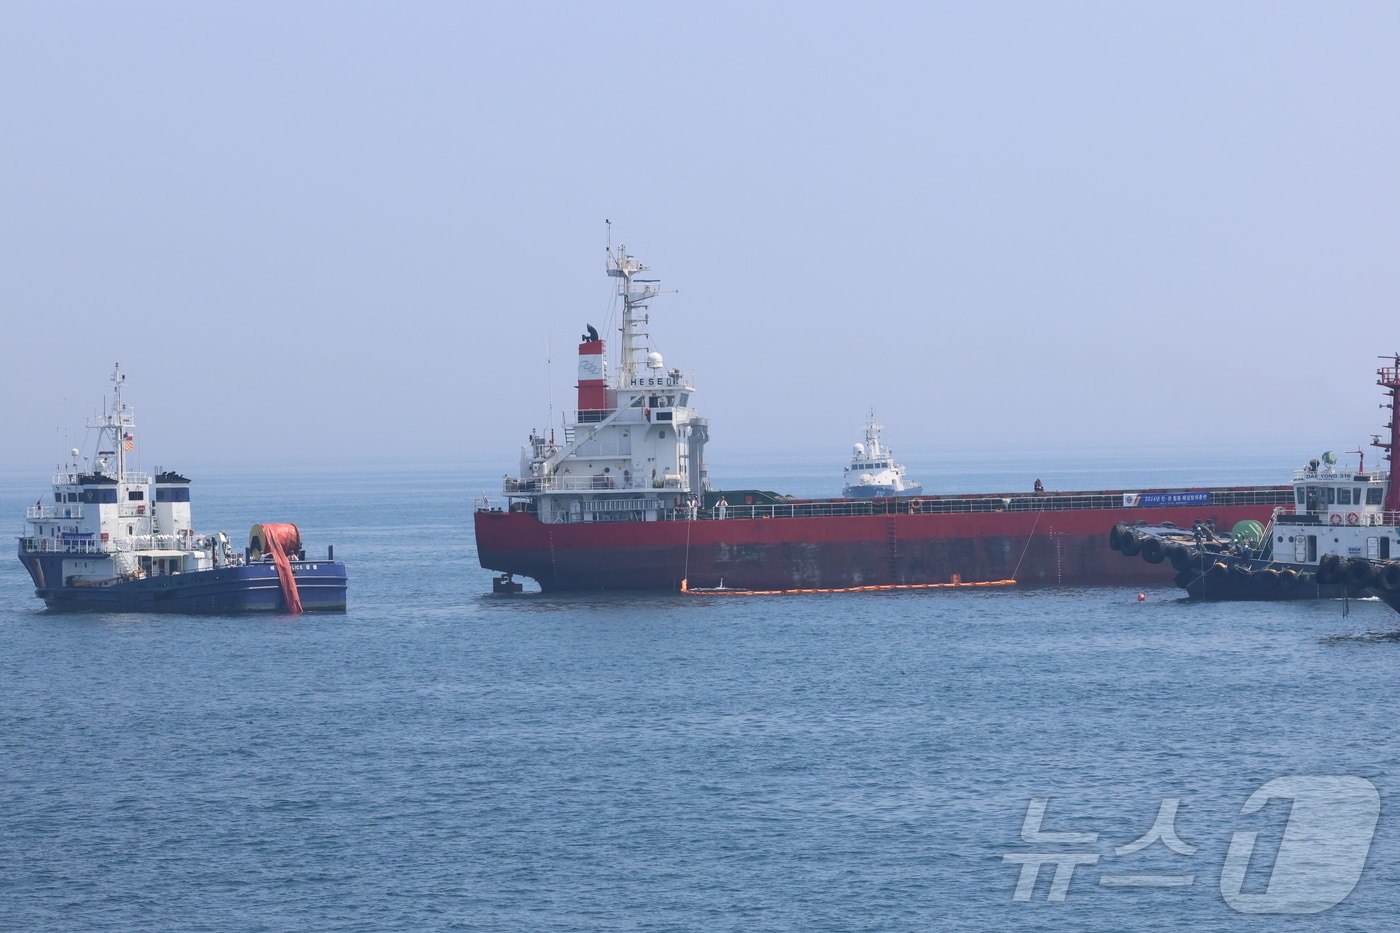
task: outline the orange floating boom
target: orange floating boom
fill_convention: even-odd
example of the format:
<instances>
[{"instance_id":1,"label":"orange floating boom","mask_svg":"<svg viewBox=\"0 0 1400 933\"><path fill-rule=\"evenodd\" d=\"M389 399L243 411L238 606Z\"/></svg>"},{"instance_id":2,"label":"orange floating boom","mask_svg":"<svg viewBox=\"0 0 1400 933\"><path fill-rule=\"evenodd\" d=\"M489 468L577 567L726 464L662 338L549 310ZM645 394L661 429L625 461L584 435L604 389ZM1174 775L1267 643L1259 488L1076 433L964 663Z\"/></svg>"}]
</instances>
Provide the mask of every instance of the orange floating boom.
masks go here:
<instances>
[{"instance_id":1,"label":"orange floating boom","mask_svg":"<svg viewBox=\"0 0 1400 933\"><path fill-rule=\"evenodd\" d=\"M288 614L298 615L304 612L288 555L298 553L301 547L298 527L292 523L254 525L250 535L250 548L256 560L262 550L271 556L276 567L284 601Z\"/></svg>"},{"instance_id":2,"label":"orange floating boom","mask_svg":"<svg viewBox=\"0 0 1400 933\"><path fill-rule=\"evenodd\" d=\"M695 596L728 595L791 595L891 591L981 587L999 587L1012 586L1017 583L1014 579L992 581L935 583L923 584L898 584L837 588L790 589L776 590L718 589L689 589L687 580L683 582L680 592Z\"/></svg>"}]
</instances>

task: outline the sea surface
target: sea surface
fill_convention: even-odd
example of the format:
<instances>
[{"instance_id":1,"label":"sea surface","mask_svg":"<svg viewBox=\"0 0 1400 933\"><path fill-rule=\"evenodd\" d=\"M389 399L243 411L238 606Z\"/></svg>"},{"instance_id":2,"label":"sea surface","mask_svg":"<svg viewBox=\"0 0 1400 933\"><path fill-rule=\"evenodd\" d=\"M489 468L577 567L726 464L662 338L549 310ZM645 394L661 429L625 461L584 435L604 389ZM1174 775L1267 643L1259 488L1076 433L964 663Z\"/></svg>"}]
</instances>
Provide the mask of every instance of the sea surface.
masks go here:
<instances>
[{"instance_id":1,"label":"sea surface","mask_svg":"<svg viewBox=\"0 0 1400 933\"><path fill-rule=\"evenodd\" d=\"M13 554L0 561L0 929L20 931L1127 930L1380 930L1400 918L1400 709L1400 616L1376 601L1190 605L1173 588L1089 588L754 597L607 594L494 596L474 550L469 511L484 491L499 503L499 467L194 475L195 526L243 540L252 522L297 522L310 555L332 544L351 575L348 614L291 618L49 614ZM839 484L839 464L821 473L760 463L720 481L813 495ZM1200 480L1162 467L1060 466L1086 486L1153 487ZM927 487L1030 488L1034 473L962 466L922 480ZM0 512L18 535L23 507L48 491L48 476L0 475ZM1280 482L1276 471L1236 464L1228 482Z\"/></svg>"}]
</instances>

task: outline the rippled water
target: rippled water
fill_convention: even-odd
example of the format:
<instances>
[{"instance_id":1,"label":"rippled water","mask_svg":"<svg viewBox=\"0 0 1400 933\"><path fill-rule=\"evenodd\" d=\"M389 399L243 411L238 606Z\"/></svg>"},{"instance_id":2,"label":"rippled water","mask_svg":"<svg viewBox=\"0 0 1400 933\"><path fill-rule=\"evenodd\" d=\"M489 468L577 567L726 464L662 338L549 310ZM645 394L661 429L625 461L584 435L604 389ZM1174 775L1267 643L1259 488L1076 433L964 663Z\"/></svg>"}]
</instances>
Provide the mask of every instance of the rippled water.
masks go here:
<instances>
[{"instance_id":1,"label":"rippled water","mask_svg":"<svg viewBox=\"0 0 1400 933\"><path fill-rule=\"evenodd\" d=\"M1400 786L1395 695L1400 620L1379 602L1190 606L1173 590L1069 589L780 597L493 597L470 542L468 499L488 483L422 472L196 481L196 525L237 535L255 521L297 521L311 554L332 543L352 574L348 615L289 618L46 614L12 555L0 571L0 925L17 930L450 930L1381 929L1400 913L1400 832L1388 801ZM1243 892L1265 895L1290 811L1287 799L1243 815L1245 799L1271 781L1301 774L1363 777L1381 792L1380 818L1353 893L1323 913L1262 917L1234 910L1221 893L1221 871L1236 833L1259 832ZM1016 900L1020 855L1083 855L1058 902L1047 863L1027 900ZM1169 798L1183 855L1159 841L1137 853L1114 853L1146 835ZM1040 832L1098 834L1089 842L1022 841L1034 799L1046 798ZM34 482L0 482L0 514L18 515L36 493ZM1171 875L1190 884L1117 886L1103 878Z\"/></svg>"}]
</instances>

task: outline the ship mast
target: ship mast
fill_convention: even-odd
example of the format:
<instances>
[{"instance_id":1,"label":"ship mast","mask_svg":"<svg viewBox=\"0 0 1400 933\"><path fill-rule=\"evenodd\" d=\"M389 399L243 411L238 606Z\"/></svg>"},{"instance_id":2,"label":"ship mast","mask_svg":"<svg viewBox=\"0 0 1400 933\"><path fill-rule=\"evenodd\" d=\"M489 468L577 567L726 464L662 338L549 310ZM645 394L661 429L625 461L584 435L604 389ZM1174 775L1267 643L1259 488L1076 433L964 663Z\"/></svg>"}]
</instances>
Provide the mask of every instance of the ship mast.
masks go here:
<instances>
[{"instance_id":1,"label":"ship mast","mask_svg":"<svg viewBox=\"0 0 1400 933\"><path fill-rule=\"evenodd\" d=\"M620 386L629 385L635 373L636 338L649 336L639 328L649 322L649 315L636 313L645 310L650 299L660 293L657 279L641 279L636 276L650 268L626 252L625 245L620 244L616 251L608 244L607 275L621 280L618 284L618 293L623 302L621 334Z\"/></svg>"},{"instance_id":2,"label":"ship mast","mask_svg":"<svg viewBox=\"0 0 1400 933\"><path fill-rule=\"evenodd\" d=\"M1400 352L1383 358L1391 363L1378 369L1378 384L1388 390L1388 401L1381 406L1391 408L1391 415L1386 426L1390 433L1389 442L1374 441L1373 445L1385 451L1383 455L1389 466L1383 510L1387 513L1400 512L1400 482L1396 478L1394 458L1397 447L1400 447L1400 422L1395 413L1395 402L1400 389Z\"/></svg>"},{"instance_id":3,"label":"ship mast","mask_svg":"<svg viewBox=\"0 0 1400 933\"><path fill-rule=\"evenodd\" d=\"M126 474L126 453L122 425L125 421L125 408L121 395L124 378L120 371L119 363L115 363L112 379L114 386L114 424L112 430L112 436L114 447L117 453L117 473L119 481L124 481Z\"/></svg>"},{"instance_id":4,"label":"ship mast","mask_svg":"<svg viewBox=\"0 0 1400 933\"><path fill-rule=\"evenodd\" d=\"M122 401L122 389L125 377L121 372L119 363L116 363L111 378L113 385L113 409L109 412L104 411L102 418L90 423L90 427L99 430L99 437L110 440L112 454L115 458L115 478L120 482L125 482L127 475L126 461L128 428L135 426L132 414ZM97 456L101 457L103 444L99 440ZM94 472L97 472L99 462L93 464Z\"/></svg>"},{"instance_id":5,"label":"ship mast","mask_svg":"<svg viewBox=\"0 0 1400 933\"><path fill-rule=\"evenodd\" d=\"M866 431L867 455L871 460L881 457L885 454L880 441L880 434L884 426L877 422L875 410L872 406L870 410Z\"/></svg>"}]
</instances>

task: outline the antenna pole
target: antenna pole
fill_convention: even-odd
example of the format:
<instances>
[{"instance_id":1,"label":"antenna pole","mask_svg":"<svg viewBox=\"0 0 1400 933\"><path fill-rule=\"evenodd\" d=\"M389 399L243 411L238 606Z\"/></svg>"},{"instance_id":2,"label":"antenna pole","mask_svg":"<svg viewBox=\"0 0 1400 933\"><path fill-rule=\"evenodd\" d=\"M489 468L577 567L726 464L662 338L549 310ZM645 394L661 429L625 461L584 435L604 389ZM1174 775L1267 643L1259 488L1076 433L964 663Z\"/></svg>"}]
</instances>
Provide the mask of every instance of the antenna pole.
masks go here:
<instances>
[{"instance_id":1,"label":"antenna pole","mask_svg":"<svg viewBox=\"0 0 1400 933\"><path fill-rule=\"evenodd\" d=\"M124 405L121 398L122 379L119 363L115 363L112 379L114 386L114 409L109 424L116 457L118 481L124 481L126 472L125 465L125 450L123 424Z\"/></svg>"},{"instance_id":2,"label":"antenna pole","mask_svg":"<svg viewBox=\"0 0 1400 933\"><path fill-rule=\"evenodd\" d=\"M1396 419L1395 402L1400 393L1400 352L1387 357L1381 357L1388 362L1377 370L1378 384L1387 390L1387 401L1381 406L1390 408L1390 416L1386 426L1389 436L1388 441L1372 443L1383 451L1383 457L1389 467L1383 511L1387 513L1400 512L1400 483L1395 474L1396 465L1395 460L1396 450L1400 443L1400 419Z\"/></svg>"}]
</instances>

